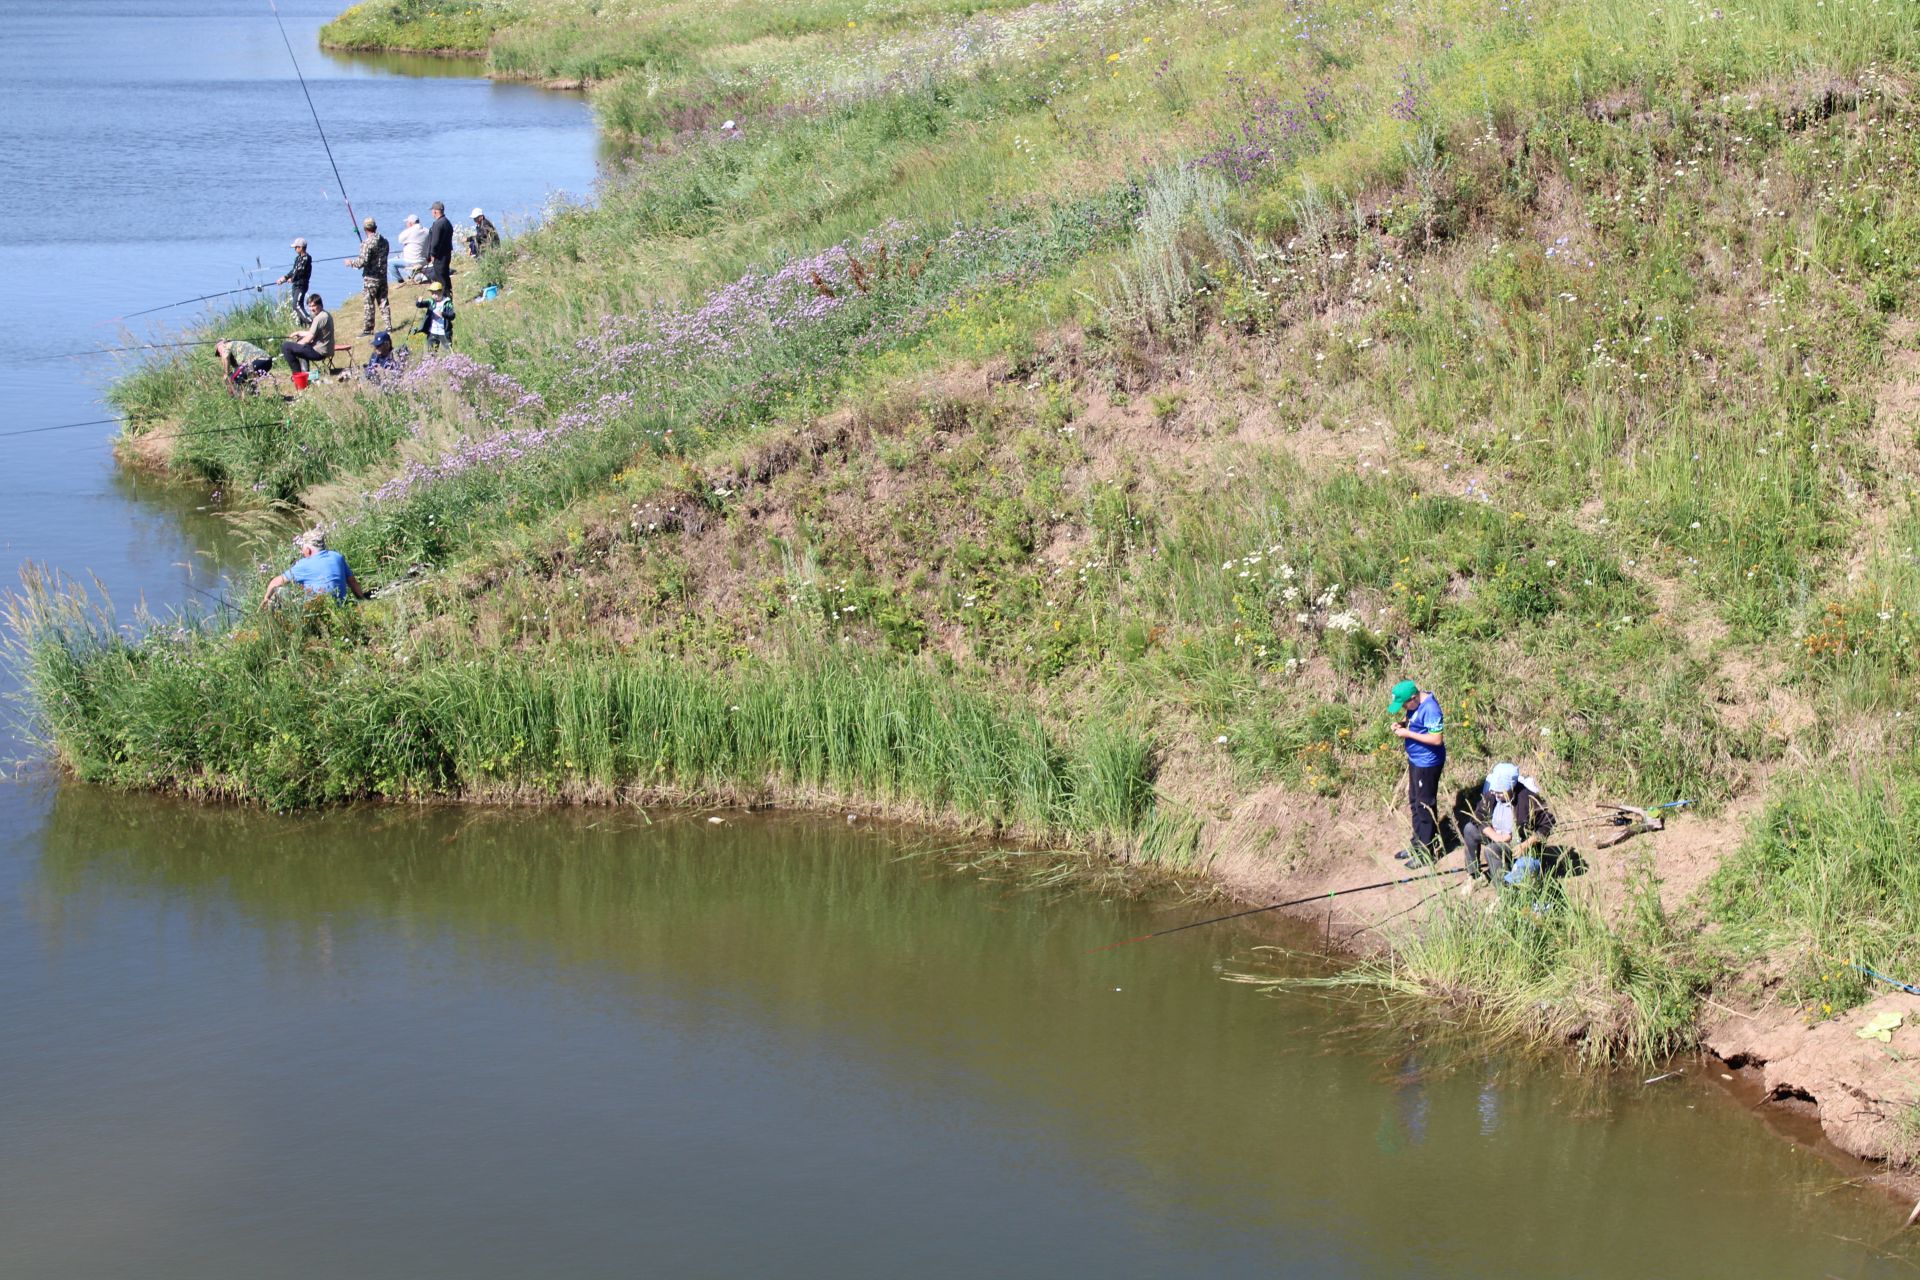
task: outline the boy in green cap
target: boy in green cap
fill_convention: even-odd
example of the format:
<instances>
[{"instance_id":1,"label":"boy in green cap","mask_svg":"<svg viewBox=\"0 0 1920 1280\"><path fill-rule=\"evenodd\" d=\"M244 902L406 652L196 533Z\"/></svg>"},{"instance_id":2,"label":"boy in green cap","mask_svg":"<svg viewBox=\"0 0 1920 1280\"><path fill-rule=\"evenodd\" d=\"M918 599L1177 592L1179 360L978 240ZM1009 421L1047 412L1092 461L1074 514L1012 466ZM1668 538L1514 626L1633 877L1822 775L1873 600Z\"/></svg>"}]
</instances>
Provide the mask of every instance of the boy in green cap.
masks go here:
<instances>
[{"instance_id":1,"label":"boy in green cap","mask_svg":"<svg viewBox=\"0 0 1920 1280\"><path fill-rule=\"evenodd\" d=\"M1444 715L1437 698L1411 680L1401 680L1391 689L1390 715L1406 714L1403 722L1392 725L1392 732L1404 740L1409 765L1409 793L1413 838L1412 845L1403 855L1411 864L1428 865L1443 853L1437 839L1437 810L1439 785L1445 762Z\"/></svg>"}]
</instances>

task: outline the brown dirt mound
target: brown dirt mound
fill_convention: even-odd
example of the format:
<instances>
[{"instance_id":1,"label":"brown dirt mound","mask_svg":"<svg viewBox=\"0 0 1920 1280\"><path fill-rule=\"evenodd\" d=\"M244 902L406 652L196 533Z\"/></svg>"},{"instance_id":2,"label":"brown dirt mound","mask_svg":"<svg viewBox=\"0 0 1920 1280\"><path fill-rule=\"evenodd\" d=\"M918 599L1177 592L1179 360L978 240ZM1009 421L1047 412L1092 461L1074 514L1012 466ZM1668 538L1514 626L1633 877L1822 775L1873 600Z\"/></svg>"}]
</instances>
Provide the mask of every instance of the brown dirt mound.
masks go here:
<instances>
[{"instance_id":1,"label":"brown dirt mound","mask_svg":"<svg viewBox=\"0 0 1920 1280\"><path fill-rule=\"evenodd\" d=\"M1914 1138L1905 1120L1920 1101L1920 997L1894 991L1840 1017L1808 1026L1796 1011L1770 1007L1757 1013L1728 1013L1706 1029L1706 1046L1731 1064L1761 1067L1768 1100L1809 1099L1817 1108L1822 1131L1839 1149L1867 1159L1901 1161L1914 1156ZM1860 1038L1857 1031L1883 1012L1900 1014L1904 1020L1887 1042Z\"/></svg>"}]
</instances>

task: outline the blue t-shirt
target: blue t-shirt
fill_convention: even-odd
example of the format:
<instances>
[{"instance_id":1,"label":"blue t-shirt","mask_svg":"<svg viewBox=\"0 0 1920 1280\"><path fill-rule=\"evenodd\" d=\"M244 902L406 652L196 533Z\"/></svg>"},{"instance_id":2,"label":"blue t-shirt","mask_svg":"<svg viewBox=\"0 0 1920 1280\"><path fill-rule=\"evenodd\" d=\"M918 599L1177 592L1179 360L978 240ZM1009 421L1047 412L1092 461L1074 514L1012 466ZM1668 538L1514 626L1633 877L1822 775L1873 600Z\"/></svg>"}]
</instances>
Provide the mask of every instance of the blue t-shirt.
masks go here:
<instances>
[{"instance_id":1,"label":"blue t-shirt","mask_svg":"<svg viewBox=\"0 0 1920 1280\"><path fill-rule=\"evenodd\" d=\"M348 581L351 572L343 556L338 552L327 550L297 560L286 572L285 576L314 595L329 594L339 600L345 600L349 594Z\"/></svg>"},{"instance_id":2,"label":"blue t-shirt","mask_svg":"<svg viewBox=\"0 0 1920 1280\"><path fill-rule=\"evenodd\" d=\"M1428 694L1409 715L1407 728L1419 733L1444 733L1443 711L1436 697ZM1445 755L1444 745L1430 746L1412 739L1404 739L1405 746L1409 762L1415 766L1430 767L1443 763Z\"/></svg>"}]
</instances>

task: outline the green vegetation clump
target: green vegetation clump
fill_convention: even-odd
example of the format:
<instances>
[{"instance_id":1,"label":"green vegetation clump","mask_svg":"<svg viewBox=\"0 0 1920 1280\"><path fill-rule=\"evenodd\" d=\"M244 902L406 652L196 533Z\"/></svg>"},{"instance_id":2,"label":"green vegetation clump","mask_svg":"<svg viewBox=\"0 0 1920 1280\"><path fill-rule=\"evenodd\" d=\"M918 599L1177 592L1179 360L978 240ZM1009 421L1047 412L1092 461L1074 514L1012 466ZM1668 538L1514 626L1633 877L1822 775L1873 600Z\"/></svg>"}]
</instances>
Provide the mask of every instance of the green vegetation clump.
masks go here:
<instances>
[{"instance_id":1,"label":"green vegetation clump","mask_svg":"<svg viewBox=\"0 0 1920 1280\"><path fill-rule=\"evenodd\" d=\"M1920 878L1914 871L1914 850L1920 846L1920 779L1913 754L1901 753L1852 770L1830 768L1804 772L1776 789L1767 809L1737 853L1722 865L1710 889L1711 914L1720 927L1719 940L1737 960L1783 960L1782 995L1828 1013L1855 1006L1886 990L1858 965L1907 982L1920 967Z\"/></svg>"},{"instance_id":2,"label":"green vegetation clump","mask_svg":"<svg viewBox=\"0 0 1920 1280\"><path fill-rule=\"evenodd\" d=\"M1887 779L1908 760L1919 444L1885 400L1905 376L1920 231L1910 67L1920 33L1895 4L1786 0L1755 10L1493 2L1411 13L1331 0L1278 7L1236 0L1061 0L1049 4L526 4L363 4L339 22L410 47L453 47L471 18L499 73L590 80L601 121L635 147L591 204L557 210L486 264L502 298L462 312L461 349L383 388L326 384L294 402L231 397L204 359L159 360L118 388L133 434L171 442L172 462L248 502L297 505L389 599L358 615L241 616L135 637L75 623L47 600L19 612L46 737L87 776L298 805L357 795L776 791L880 798L1053 836L1190 850L1212 816L1265 789L1386 811L1403 767L1379 691L1403 671L1443 693L1455 769L1521 758L1562 798L1693 799L1708 816L1780 778L1767 817L1712 890L1727 958L1807 943L1846 960L1908 958L1871 940L1902 900L1898 867L1846 861L1852 893L1816 898L1875 819L1863 785L1820 837L1798 789L1841 763ZM1543 912L1449 912L1432 920L1396 970L1424 990L1480 992L1496 1014L1619 1053L1651 1054L1681 1038L1697 988L1695 939L1644 890L1611 909L1570 893ZM662 697L699 709L665 773L635 717ZM777 727L713 738L736 702ZM237 312L207 331L234 334L266 318ZM827 725L856 735L815 762Z\"/></svg>"},{"instance_id":3,"label":"green vegetation clump","mask_svg":"<svg viewBox=\"0 0 1920 1280\"><path fill-rule=\"evenodd\" d=\"M388 50L456 54L483 54L496 30L528 15L534 7L519 0L363 0L321 29L321 43L337 49Z\"/></svg>"},{"instance_id":4,"label":"green vegetation clump","mask_svg":"<svg viewBox=\"0 0 1920 1280\"><path fill-rule=\"evenodd\" d=\"M1643 867L1628 891L1626 909L1615 917L1567 890L1558 879L1463 903L1448 893L1428 925L1412 935L1385 961L1368 961L1352 978L1406 993L1438 995L1478 1008L1494 1028L1516 1039L1576 1045L1582 1055L1599 1062L1652 1063L1693 1043L1699 999L1711 974L1665 915L1650 868Z\"/></svg>"},{"instance_id":5,"label":"green vegetation clump","mask_svg":"<svg viewBox=\"0 0 1920 1280\"><path fill-rule=\"evenodd\" d=\"M1072 833L1122 841L1138 829L1151 802L1150 755L1138 737L1116 726L1086 726L1069 749L1057 746L1037 718L893 662L825 654L809 664L716 673L667 662L539 661L504 653L487 662L392 669L378 661L384 627L403 628L407 615L375 606L364 614L326 600L257 616L234 631L180 626L156 629L132 649L71 597L41 589L15 605L14 627L29 639L34 687L57 709L55 748L88 780L258 800L281 809L363 797L416 798L447 795L604 799L658 796L752 801L774 789L1044 836Z\"/></svg>"}]
</instances>

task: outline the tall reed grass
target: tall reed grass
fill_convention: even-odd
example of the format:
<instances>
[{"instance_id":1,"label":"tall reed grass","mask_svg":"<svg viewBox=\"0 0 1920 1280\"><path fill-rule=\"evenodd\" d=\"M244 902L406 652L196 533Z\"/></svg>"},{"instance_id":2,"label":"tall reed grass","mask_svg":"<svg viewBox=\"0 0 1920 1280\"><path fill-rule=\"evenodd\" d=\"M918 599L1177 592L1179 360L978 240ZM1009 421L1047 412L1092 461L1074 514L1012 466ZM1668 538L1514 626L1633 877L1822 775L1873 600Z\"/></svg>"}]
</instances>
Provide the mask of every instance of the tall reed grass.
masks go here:
<instances>
[{"instance_id":1,"label":"tall reed grass","mask_svg":"<svg viewBox=\"0 0 1920 1280\"><path fill-rule=\"evenodd\" d=\"M1033 715L911 664L826 653L809 662L714 672L658 660L497 655L485 661L395 666L381 660L380 619L317 600L300 609L260 614L235 634L210 621L152 627L136 640L113 628L110 617L50 580L34 576L8 609L11 643L24 660L44 736L83 778L249 800L284 808L363 797L526 796L588 800L654 796L859 804L1057 839L1125 840L1153 811L1152 751L1140 735L1095 721L1062 744Z\"/></svg>"}]
</instances>

